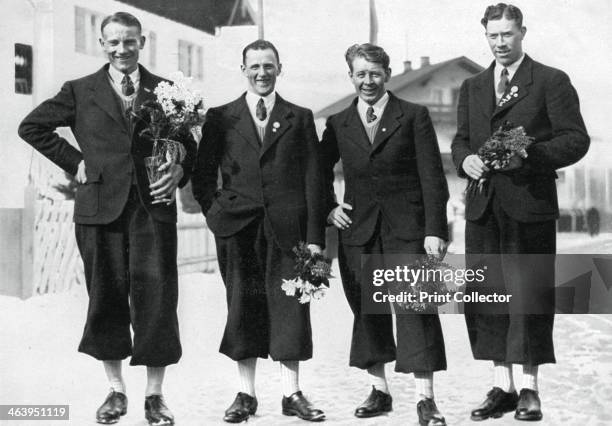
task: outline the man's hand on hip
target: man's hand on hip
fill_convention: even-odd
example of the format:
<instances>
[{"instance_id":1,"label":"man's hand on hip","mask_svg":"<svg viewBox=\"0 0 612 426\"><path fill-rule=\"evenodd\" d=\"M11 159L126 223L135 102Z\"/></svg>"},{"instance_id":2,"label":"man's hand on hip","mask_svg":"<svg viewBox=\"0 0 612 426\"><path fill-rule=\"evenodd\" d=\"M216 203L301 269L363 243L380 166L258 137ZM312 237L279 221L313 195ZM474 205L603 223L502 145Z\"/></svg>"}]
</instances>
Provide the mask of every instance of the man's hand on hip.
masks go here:
<instances>
[{"instance_id":1,"label":"man's hand on hip","mask_svg":"<svg viewBox=\"0 0 612 426\"><path fill-rule=\"evenodd\" d=\"M339 229L347 229L352 223L350 217L345 213L343 209L352 210L352 206L346 203L341 203L330 212L327 218L327 222L332 225Z\"/></svg>"},{"instance_id":2,"label":"man's hand on hip","mask_svg":"<svg viewBox=\"0 0 612 426\"><path fill-rule=\"evenodd\" d=\"M151 204L156 204L164 202L169 205L174 202L176 195L176 190L184 174L182 166L168 162L159 167L159 171L167 171L160 179L150 185L151 195L154 199Z\"/></svg>"},{"instance_id":3,"label":"man's hand on hip","mask_svg":"<svg viewBox=\"0 0 612 426\"><path fill-rule=\"evenodd\" d=\"M462 164L462 168L465 173L472 179L477 180L481 178L484 172L490 170L485 165L478 155L474 154L466 156Z\"/></svg>"},{"instance_id":4,"label":"man's hand on hip","mask_svg":"<svg viewBox=\"0 0 612 426\"><path fill-rule=\"evenodd\" d=\"M443 259L446 253L447 247L447 242L444 240L436 236L426 236L424 240L424 247L425 251L428 255L432 255L441 260Z\"/></svg>"}]
</instances>

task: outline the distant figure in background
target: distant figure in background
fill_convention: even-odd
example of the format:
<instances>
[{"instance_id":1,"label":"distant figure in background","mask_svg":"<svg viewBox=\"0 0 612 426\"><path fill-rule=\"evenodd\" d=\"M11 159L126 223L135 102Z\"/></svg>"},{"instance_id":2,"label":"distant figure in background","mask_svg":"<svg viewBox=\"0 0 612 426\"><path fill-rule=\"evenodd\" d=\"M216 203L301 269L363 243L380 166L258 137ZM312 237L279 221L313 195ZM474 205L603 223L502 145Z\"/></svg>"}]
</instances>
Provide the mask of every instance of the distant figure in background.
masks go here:
<instances>
[{"instance_id":1,"label":"distant figure in background","mask_svg":"<svg viewBox=\"0 0 612 426\"><path fill-rule=\"evenodd\" d=\"M501 312L499 307L492 315L490 305L474 303L465 305L465 315L473 357L494 362L494 384L483 403L470 414L475 421L499 417L514 410L517 420L540 420L542 416L537 381L539 364L555 362L553 343L554 299L554 269L556 246L556 219L559 215L554 170L576 163L587 152L590 140L581 117L577 93L565 72L538 63L522 52L522 42L526 32L521 11L514 6L501 3L487 8L481 22L486 31L485 35L495 59L488 69L464 82L461 87L458 105L458 129L451 146L453 159L460 176L478 181L488 169L476 152L506 120L516 126L523 126L527 135L535 138L535 142L527 149L528 156L525 160L515 154L508 167L488 176L484 190L468 191L466 199L466 264L470 267L483 262L487 268L486 283L469 286L466 292L487 290L495 293L512 295L507 312ZM520 396L515 391L512 364L521 364L523 373Z\"/></svg>"},{"instance_id":2,"label":"distant figure in background","mask_svg":"<svg viewBox=\"0 0 612 426\"><path fill-rule=\"evenodd\" d=\"M147 385L145 393L145 416L151 425L172 425L175 419L162 398L162 386L166 365L177 363L181 356L177 311L178 294L176 208L175 197L177 187L187 184L195 155L197 143L187 134L181 141L188 152L183 164L166 165L166 174L150 186L143 158L151 155L152 141L139 137L141 123L135 123L128 111L148 100L155 100L154 89L162 80L138 64L139 53L145 42L138 19L128 13L118 12L102 20L100 43L110 62L94 74L65 83L57 95L41 104L24 119L19 128L19 135L45 156L74 177L78 183L75 196L74 217L77 243L84 265L89 301L87 319L79 350L102 361L112 390L96 414L97 423L114 424L127 412L126 388L121 372L123 359L131 356L130 365L147 365ZM79 146L79 151L55 132L57 127L70 127ZM134 336L133 343L130 331L131 324Z\"/></svg>"},{"instance_id":3,"label":"distant figure in background","mask_svg":"<svg viewBox=\"0 0 612 426\"><path fill-rule=\"evenodd\" d=\"M349 365L368 371L372 389L370 395L355 411L355 417L364 418L382 415L392 410L392 401L385 374L385 363L396 360L395 371L415 374L417 414L421 425L441 426L446 424L434 401L433 372L446 369L445 347L439 317L433 314L396 314L397 334L397 348L393 334L393 316L389 304L383 305L384 314L365 313L362 307L362 292L372 281L362 275L362 256L369 254L428 254L443 258L446 251L448 235L446 208L449 195L436 136L427 108L400 99L384 88L391 75L388 55L382 48L371 44L349 46L345 56L349 69L349 75L358 96L345 110L328 118L320 147L328 204L327 222L339 229L338 259L345 294L354 315ZM334 165L342 159L346 187L343 202L338 203L334 194Z\"/></svg>"},{"instance_id":4,"label":"distant figure in background","mask_svg":"<svg viewBox=\"0 0 612 426\"><path fill-rule=\"evenodd\" d=\"M591 237L599 235L600 230L600 216L599 211L596 207L592 207L587 210L586 214L586 218L587 228L589 233Z\"/></svg>"},{"instance_id":5,"label":"distant figure in background","mask_svg":"<svg viewBox=\"0 0 612 426\"><path fill-rule=\"evenodd\" d=\"M209 227L215 236L219 266L226 289L228 314L220 351L237 362L241 389L223 417L226 422L239 423L256 413L258 403L255 393L255 377L257 358L270 358L279 362L283 395L281 413L310 421L322 421L325 417L323 412L313 407L301 392L299 385L299 362L312 358L312 341L309 305L287 296L281 288L282 279L294 277L295 260L291 249L304 241L312 252L321 252L324 241L324 203L317 149L318 142L312 112L285 100L275 91L276 80L281 71L278 51L272 43L258 39L243 49L241 70L248 83L247 92L229 104L209 109L204 126L192 182L194 196L201 206ZM222 177L222 188L217 185L219 171Z\"/></svg>"}]
</instances>

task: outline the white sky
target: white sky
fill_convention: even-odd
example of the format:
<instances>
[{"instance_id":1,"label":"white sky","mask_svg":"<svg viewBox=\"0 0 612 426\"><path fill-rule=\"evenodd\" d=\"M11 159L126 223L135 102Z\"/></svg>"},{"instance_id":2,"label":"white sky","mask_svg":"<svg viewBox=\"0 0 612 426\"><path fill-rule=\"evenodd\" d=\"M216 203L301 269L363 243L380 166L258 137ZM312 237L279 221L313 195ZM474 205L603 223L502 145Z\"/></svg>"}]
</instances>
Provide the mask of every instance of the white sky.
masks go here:
<instances>
[{"instance_id":1,"label":"white sky","mask_svg":"<svg viewBox=\"0 0 612 426\"><path fill-rule=\"evenodd\" d=\"M278 90L299 102L316 110L337 99L338 95L350 92L351 87L346 74L347 69L342 54L351 43L368 41L368 0L264 0L265 37L276 43L279 48L284 68ZM612 131L611 120L607 118L612 108L612 29L610 23L612 16L612 0L520 0L512 3L523 11L527 33L523 45L525 52L538 61L561 69L568 73L580 96L583 114L591 134L600 138ZM432 63L463 55L484 66L488 66L492 59L480 21L486 6L498 2L494 0L472 0L468 1L446 0L427 1L397 0L376 0L379 23L378 43L390 53L394 74L403 71L403 59L410 59L415 67L419 66L421 56L430 56Z\"/></svg>"}]
</instances>

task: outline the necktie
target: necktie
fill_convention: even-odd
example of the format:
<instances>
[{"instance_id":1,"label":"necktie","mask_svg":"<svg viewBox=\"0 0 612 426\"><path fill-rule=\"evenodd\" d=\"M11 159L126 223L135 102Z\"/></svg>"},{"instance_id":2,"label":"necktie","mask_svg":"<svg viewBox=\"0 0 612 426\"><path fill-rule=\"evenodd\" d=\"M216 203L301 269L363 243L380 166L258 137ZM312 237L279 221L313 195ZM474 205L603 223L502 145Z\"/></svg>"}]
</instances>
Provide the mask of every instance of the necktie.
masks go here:
<instances>
[{"instance_id":1,"label":"necktie","mask_svg":"<svg viewBox=\"0 0 612 426\"><path fill-rule=\"evenodd\" d=\"M378 117L374 114L374 110L372 106L369 106L366 112L366 119L367 123L370 123L376 120L377 118Z\"/></svg>"},{"instance_id":2,"label":"necktie","mask_svg":"<svg viewBox=\"0 0 612 426\"><path fill-rule=\"evenodd\" d=\"M507 68L503 68L501 72L501 77L498 86L497 90L501 97L505 93L509 85L509 76Z\"/></svg>"},{"instance_id":3,"label":"necktie","mask_svg":"<svg viewBox=\"0 0 612 426\"><path fill-rule=\"evenodd\" d=\"M263 98L262 99L261 97L256 106L256 116L260 121L264 121L267 117L267 110L265 106Z\"/></svg>"},{"instance_id":4,"label":"necktie","mask_svg":"<svg viewBox=\"0 0 612 426\"><path fill-rule=\"evenodd\" d=\"M130 75L125 75L122 80L121 82L122 92L124 96L130 96L134 94L135 90L133 83L129 76Z\"/></svg>"}]
</instances>

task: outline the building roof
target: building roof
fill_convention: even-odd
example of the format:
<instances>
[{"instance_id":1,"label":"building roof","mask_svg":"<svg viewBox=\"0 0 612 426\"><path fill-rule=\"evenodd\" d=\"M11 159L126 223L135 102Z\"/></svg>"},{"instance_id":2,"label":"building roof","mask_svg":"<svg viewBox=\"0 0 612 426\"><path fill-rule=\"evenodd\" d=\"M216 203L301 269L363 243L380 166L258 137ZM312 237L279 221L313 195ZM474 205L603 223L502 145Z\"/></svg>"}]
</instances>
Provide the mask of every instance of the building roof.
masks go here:
<instances>
[{"instance_id":1,"label":"building roof","mask_svg":"<svg viewBox=\"0 0 612 426\"><path fill-rule=\"evenodd\" d=\"M256 15L247 0L118 0L118 1L183 24L214 35L216 27L235 25L255 25Z\"/></svg>"},{"instance_id":2,"label":"building roof","mask_svg":"<svg viewBox=\"0 0 612 426\"><path fill-rule=\"evenodd\" d=\"M461 56L456 58L423 67L413 70L405 71L401 74L392 77L386 85L387 89L394 92L398 92L402 90L407 86L420 83L424 83L431 78L434 73L446 67L456 65L465 69L471 73L476 74L484 70L482 66L464 56ZM356 94L352 93L337 101L315 113L315 118L322 118L327 117L341 111L346 108L349 103L355 98Z\"/></svg>"}]
</instances>

